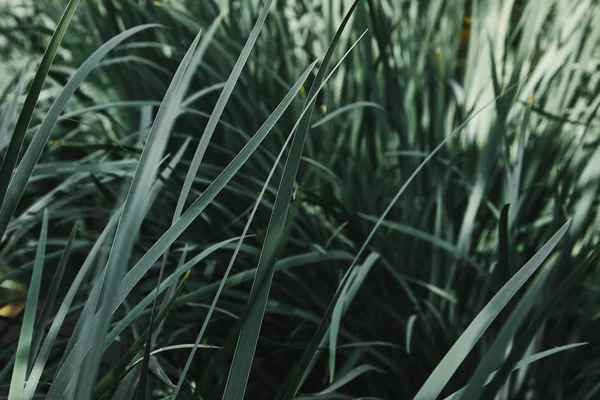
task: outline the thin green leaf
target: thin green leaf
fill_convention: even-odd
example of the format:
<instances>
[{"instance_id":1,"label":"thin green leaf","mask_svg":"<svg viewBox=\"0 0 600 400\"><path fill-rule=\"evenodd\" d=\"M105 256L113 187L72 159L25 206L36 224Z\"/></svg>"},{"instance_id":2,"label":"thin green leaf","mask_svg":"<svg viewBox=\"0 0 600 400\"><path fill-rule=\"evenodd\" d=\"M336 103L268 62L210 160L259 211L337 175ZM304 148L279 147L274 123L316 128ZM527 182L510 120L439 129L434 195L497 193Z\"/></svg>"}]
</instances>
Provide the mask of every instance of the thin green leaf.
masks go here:
<instances>
[{"instance_id":1,"label":"thin green leaf","mask_svg":"<svg viewBox=\"0 0 600 400\"><path fill-rule=\"evenodd\" d=\"M32 369L40 347L47 323L50 321L60 286L72 249L78 226L79 224L75 223L68 238L57 267L54 272L54 275L50 285L42 311L39 318L38 326L36 330L32 341L30 357L28 374L30 374Z\"/></svg>"},{"instance_id":2,"label":"thin green leaf","mask_svg":"<svg viewBox=\"0 0 600 400\"><path fill-rule=\"evenodd\" d=\"M311 128L315 128L324 124L338 117L343 114L362 108L374 108L379 110L384 111L383 107L377 103L365 101L361 101L346 105L335 110L323 118L316 122L311 125Z\"/></svg>"},{"instance_id":3,"label":"thin green leaf","mask_svg":"<svg viewBox=\"0 0 600 400\"><path fill-rule=\"evenodd\" d=\"M49 137L61 112L72 95L91 71L106 54L123 41L135 34L145 29L160 26L156 24L147 24L130 29L116 36L104 44L89 57L79 68L68 81L46 114L39 128L27 149L9 184L10 173L0 184L8 186L0 211L0 237L2 237L32 174L35 167L45 147ZM8 154L12 154L9 150Z\"/></svg>"},{"instance_id":4,"label":"thin green leaf","mask_svg":"<svg viewBox=\"0 0 600 400\"><path fill-rule=\"evenodd\" d=\"M25 310L18 343L13 371L8 398L10 400L21 400L23 395L30 356L31 347L34 334L34 326L41 283L46 246L48 229L48 211L44 210L41 232L37 248L35 261L26 302Z\"/></svg>"},{"instance_id":5,"label":"thin green leaf","mask_svg":"<svg viewBox=\"0 0 600 400\"><path fill-rule=\"evenodd\" d=\"M12 174L17 162L26 133L29 124L32 118L38 98L56 54L69 25L72 17L79 3L79 0L70 0L65 9L58 23L52 36L30 87L22 109L13 132L10 143L6 152L0 168L0 204L3 208ZM0 239L4 234L7 223L4 225L0 225Z\"/></svg>"},{"instance_id":6,"label":"thin green leaf","mask_svg":"<svg viewBox=\"0 0 600 400\"><path fill-rule=\"evenodd\" d=\"M101 287L100 308L94 318L99 317L97 329L84 337L85 341L102 343L106 335L111 315L110 306L113 301L114 293L119 281L124 274L138 230L146 213L146 207L139 207L146 204L157 172L157 166L160 162L167 144L172 128L178 115L184 93L187 88L183 87L188 76L196 71L192 68L188 68L200 39L199 32L181 62L168 88L152 126L130 185L106 265L104 278L95 283ZM81 377L78 381L74 394L76 398L88 398L93 390L93 383L97 374L102 353L102 346L91 346L89 353L82 353L73 361L75 365L81 365ZM63 386L55 381L52 388Z\"/></svg>"},{"instance_id":7,"label":"thin green leaf","mask_svg":"<svg viewBox=\"0 0 600 400\"><path fill-rule=\"evenodd\" d=\"M314 107L314 103L306 103L305 109L310 110L301 119L294 137L277 193L275 202L267 230L248 304L250 305L240 331L232 363L223 396L223 400L235 400L243 398L245 391L267 302L274 271L275 263L285 229L286 221L295 180ZM310 89L308 98L312 99L316 94L326 75L333 53L341 34L358 2L355 1L338 30L324 58L320 69Z\"/></svg>"},{"instance_id":8,"label":"thin green leaf","mask_svg":"<svg viewBox=\"0 0 600 400\"><path fill-rule=\"evenodd\" d=\"M587 343L581 342L583 343L577 343L561 346L548 350L541 352L535 354L524 358L517 363L511 371L515 371L520 369L540 360L555 354L572 349L586 345ZM443 400L459 400L459 396L463 395L466 388L463 388L449 396ZM490 383L495 376L497 372L493 372L487 377L486 384Z\"/></svg>"},{"instance_id":9,"label":"thin green leaf","mask_svg":"<svg viewBox=\"0 0 600 400\"><path fill-rule=\"evenodd\" d=\"M231 258L225 273L214 297L208 313L205 318L203 324L190 353L173 394L175 398L182 387L185 377L193 359L196 350L203 336L221 293L226 283L244 238L249 230L250 224L261 202L262 198L275 171L279 164L279 160L283 154L284 149L288 146L286 142L279 154L261 191L252 211L241 237ZM267 121L270 119L279 119L282 114L289 106L307 77L313 69L317 62L316 60L308 67L292 87L273 113L269 117Z\"/></svg>"},{"instance_id":10,"label":"thin green leaf","mask_svg":"<svg viewBox=\"0 0 600 400\"><path fill-rule=\"evenodd\" d=\"M567 222L557 231L535 255L504 285L475 318L440 362L415 396L415 400L428 400L437 398L456 370L483 334L506 305L518 291L535 272L552 251L567 231L570 222Z\"/></svg>"},{"instance_id":11,"label":"thin green leaf","mask_svg":"<svg viewBox=\"0 0 600 400\"><path fill-rule=\"evenodd\" d=\"M367 258L361 267L353 271L353 275L348 279L337 302L332 314L329 336L329 365L330 383L334 381L335 367L335 359L337 348L337 343L341 321L343 315L353 300L358 290L362 285L368 273L380 256L376 253L372 253Z\"/></svg>"}]
</instances>

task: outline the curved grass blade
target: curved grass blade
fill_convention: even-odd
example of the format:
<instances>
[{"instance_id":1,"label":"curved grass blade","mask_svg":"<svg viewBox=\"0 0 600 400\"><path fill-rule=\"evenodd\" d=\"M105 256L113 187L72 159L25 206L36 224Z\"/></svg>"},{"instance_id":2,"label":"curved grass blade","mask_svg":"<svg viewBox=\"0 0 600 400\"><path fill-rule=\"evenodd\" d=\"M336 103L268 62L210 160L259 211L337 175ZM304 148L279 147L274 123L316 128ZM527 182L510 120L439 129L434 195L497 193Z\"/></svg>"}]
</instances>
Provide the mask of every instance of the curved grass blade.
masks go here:
<instances>
[{"instance_id":1,"label":"curved grass blade","mask_svg":"<svg viewBox=\"0 0 600 400\"><path fill-rule=\"evenodd\" d=\"M11 139L0 168L0 205L4 208L3 204L11 181L11 176L16 165L24 139L42 88L60 45L80 0L70 0L63 13L50 40L29 90L22 109L14 129ZM0 238L3 237L6 226L5 224L0 230Z\"/></svg>"},{"instance_id":2,"label":"curved grass blade","mask_svg":"<svg viewBox=\"0 0 600 400\"><path fill-rule=\"evenodd\" d=\"M145 348L145 353L140 370L140 375L137 398L142 400L147 398L147 387L148 385L147 378L149 374L150 353L152 345L152 336L154 332L154 316L158 298L157 296L154 300L149 325L147 341ZM216 31L225 15L223 12L212 24L207 34L199 44L191 61L189 67L191 71L195 71L203 58L209 44L212 40ZM172 224L179 218L188 193L180 192L178 203L173 217ZM161 283L169 253L169 248L164 253L159 273L158 282L159 287ZM181 85L181 94L182 98L188 88L192 78L192 74L186 74L183 78ZM197 169L191 178L192 182L197 173ZM192 173L191 166L188 175ZM177 207L181 204L181 208Z\"/></svg>"},{"instance_id":3,"label":"curved grass blade","mask_svg":"<svg viewBox=\"0 0 600 400\"><path fill-rule=\"evenodd\" d=\"M14 94L11 102L1 114L0 121L0 151L4 149L5 141L7 139L9 127L12 121L17 109L18 101L19 97L22 93L22 89L24 84L25 78L25 69L21 74L20 78L18 79Z\"/></svg>"},{"instance_id":4,"label":"curved grass blade","mask_svg":"<svg viewBox=\"0 0 600 400\"><path fill-rule=\"evenodd\" d=\"M157 167L160 163L173 126L178 115L184 92L188 88L182 87L187 76L195 72L194 68L189 68L191 60L195 52L200 39L199 32L181 62L168 88L151 128L129 188L106 265L104 279L98 280L95 285L100 285L100 308L94 318L98 318L97 329L89 335L85 335L83 339L90 342L103 343L107 332L110 319L109 305L113 302L114 291L125 271L138 230L146 213L146 207L139 207L146 204L157 174ZM72 361L77 365L81 365L81 374L74 392L75 398L89 398L93 388L100 362L103 349L103 345L92 346L87 354L81 353ZM53 387L63 387L56 378Z\"/></svg>"},{"instance_id":5,"label":"curved grass blade","mask_svg":"<svg viewBox=\"0 0 600 400\"><path fill-rule=\"evenodd\" d=\"M552 296L542 306L536 313L527 327L516 341L510 353L503 364L497 372L493 379L485 388L482 395L484 399L493 398L507 379L520 358L525 352L543 324L557 304L564 299L570 289L582 278L588 267L597 265L597 256L594 254L586 260L577 265L562 282L558 288L552 292Z\"/></svg>"},{"instance_id":6,"label":"curved grass blade","mask_svg":"<svg viewBox=\"0 0 600 400\"><path fill-rule=\"evenodd\" d=\"M506 351L518 330L533 307L541 292L548 276L549 268L543 268L537 278L513 310L511 314L498 334L494 342L483 359L480 362L462 396L463 400L480 398L481 393L489 375L503 362ZM552 267L551 263L548 267Z\"/></svg>"},{"instance_id":7,"label":"curved grass blade","mask_svg":"<svg viewBox=\"0 0 600 400\"><path fill-rule=\"evenodd\" d=\"M572 344L561 346L548 350L541 352L535 354L524 358L517 363L511 371L515 371L520 369L540 360L550 356L558 353L576 348L586 345L588 343L576 343ZM449 396L443 400L460 400L463 396L466 388L463 388ZM490 383L495 376L496 376L497 372L493 372L487 377L486 384Z\"/></svg>"},{"instance_id":8,"label":"curved grass blade","mask_svg":"<svg viewBox=\"0 0 600 400\"><path fill-rule=\"evenodd\" d=\"M46 114L39 128L28 147L10 182L2 180L8 187L0 211L0 238L3 235L13 214L37 163L43 151L49 137L61 112L72 95L91 71L106 54L123 41L135 34L146 29L160 26L156 24L148 24L129 29L116 36L104 44L87 59L71 77Z\"/></svg>"},{"instance_id":9,"label":"curved grass blade","mask_svg":"<svg viewBox=\"0 0 600 400\"><path fill-rule=\"evenodd\" d=\"M270 173L263 186L245 227L241 237L231 258L225 273L221 281L209 310L204 320L203 324L190 353L173 394L173 398L176 398L185 380L185 377L198 347L203 336L216 305L234 264L235 260L255 214L261 202L265 192L272 177L279 164L279 160L283 156L283 152L287 145L287 140L279 154ZM314 61L304 72L292 87L273 113L267 119L279 119L284 111L288 108L308 76L315 66L318 61Z\"/></svg>"},{"instance_id":10,"label":"curved grass blade","mask_svg":"<svg viewBox=\"0 0 600 400\"><path fill-rule=\"evenodd\" d=\"M34 333L34 326L41 283L43 266L46 247L48 228L48 213L45 208L44 212L41 231L36 254L35 262L29 287L23 320L19 337L15 360L8 398L8 400L21 400L23 395L30 356L31 346Z\"/></svg>"},{"instance_id":11,"label":"curved grass blade","mask_svg":"<svg viewBox=\"0 0 600 400\"><path fill-rule=\"evenodd\" d=\"M361 286L370 270L380 256L376 253L371 253L360 268L354 270L344 287L333 311L331 320L329 336L329 365L330 383L334 381L335 367L335 359L337 348L338 335L342 317L345 312L354 298L358 290Z\"/></svg>"},{"instance_id":12,"label":"curved grass blade","mask_svg":"<svg viewBox=\"0 0 600 400\"><path fill-rule=\"evenodd\" d=\"M198 170L213 134L242 71L247 61L251 51L265 22L272 0L267 0L261 11L245 45L244 46L223 88L213 111L210 116L204 131L199 142L184 181L178 200L173 218L173 223L179 218L182 212ZM213 36L217 26L215 22L211 28L213 28ZM216 22L220 23L220 18Z\"/></svg>"},{"instance_id":13,"label":"curved grass blade","mask_svg":"<svg viewBox=\"0 0 600 400\"><path fill-rule=\"evenodd\" d=\"M253 284L248 302L251 306L247 311L247 317L241 327L232 363L223 396L223 400L235 400L243 398L245 392L262 322L274 272L274 267L284 231L294 184L314 108L314 102L305 106L308 111L301 119L293 140L277 193L275 202L267 230L257 269L256 277ZM326 75L334 50L345 27L358 3L356 0L351 7L332 41L327 51L320 69L312 85L307 98L312 99L316 94Z\"/></svg>"},{"instance_id":14,"label":"curved grass blade","mask_svg":"<svg viewBox=\"0 0 600 400\"><path fill-rule=\"evenodd\" d=\"M35 331L32 343L29 365L28 374L30 374L39 350L45 329L47 324L50 319L62 280L73 246L74 241L78 227L78 223L75 223L68 238L63 252L56 269L48 292L46 296L46 300L39 318L38 328Z\"/></svg>"},{"instance_id":15,"label":"curved grass blade","mask_svg":"<svg viewBox=\"0 0 600 400\"><path fill-rule=\"evenodd\" d=\"M439 363L415 396L414 400L428 400L437 398L456 370L487 329L498 315L517 292L535 272L552 251L567 231L570 221L567 221L546 243L495 295L475 318Z\"/></svg>"},{"instance_id":16,"label":"curved grass blade","mask_svg":"<svg viewBox=\"0 0 600 400\"><path fill-rule=\"evenodd\" d=\"M348 104L333 111L329 114L323 118L316 122L311 125L311 128L315 128L324 124L346 113L362 108L374 108L381 111L384 111L384 109L380 104L372 102L366 101L359 101L351 104Z\"/></svg>"}]
</instances>

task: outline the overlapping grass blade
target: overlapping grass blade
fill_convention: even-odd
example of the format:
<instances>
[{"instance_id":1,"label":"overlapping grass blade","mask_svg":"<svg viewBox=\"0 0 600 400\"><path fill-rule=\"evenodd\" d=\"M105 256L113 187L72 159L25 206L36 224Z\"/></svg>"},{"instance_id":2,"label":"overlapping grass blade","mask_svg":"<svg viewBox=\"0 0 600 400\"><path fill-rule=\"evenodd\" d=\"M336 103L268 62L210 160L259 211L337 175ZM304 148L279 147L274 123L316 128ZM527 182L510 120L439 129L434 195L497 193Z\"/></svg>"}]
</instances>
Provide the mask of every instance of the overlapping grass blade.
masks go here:
<instances>
[{"instance_id":1,"label":"overlapping grass blade","mask_svg":"<svg viewBox=\"0 0 600 400\"><path fill-rule=\"evenodd\" d=\"M538 334L540 327L547 319L554 308L564 299L567 294L581 279L591 266L597 265L597 255L593 254L575 266L565 278L557 289L552 292L552 296L547 300L533 316L528 325L522 333L515 341L510 353L492 380L485 388L482 395L483 399L493 398L507 379L514 367L530 345L535 336Z\"/></svg>"},{"instance_id":2,"label":"overlapping grass blade","mask_svg":"<svg viewBox=\"0 0 600 400\"><path fill-rule=\"evenodd\" d=\"M129 29L116 36L104 44L91 55L76 71L62 90L46 114L39 128L28 147L20 163L10 181L2 179L3 184L8 185L0 213L0 237L4 233L22 195L30 177L46 145L48 139L59 117L67 102L86 77L104 56L123 41L135 34L145 29L160 26L156 24L148 24Z\"/></svg>"},{"instance_id":3,"label":"overlapping grass blade","mask_svg":"<svg viewBox=\"0 0 600 400\"><path fill-rule=\"evenodd\" d=\"M81 338L90 343L103 343L112 313L107 311L112 303L115 289L119 281L126 271L126 267L139 228L146 213L146 207L139 207L146 204L157 172L157 168L163 156L172 127L178 115L185 88L181 86L186 75L196 72L188 67L200 39L200 32L194 40L179 66L158 111L156 118L152 126L128 191L104 272L105 276L96 282L96 287L100 288L100 301L99 305L97 329L89 335L85 335ZM81 365L80 378L77 383L74 393L75 398L88 398L92 392L103 349L101 345L91 347L89 353L82 353L73 360L74 365ZM68 387L57 378L52 388ZM62 374L63 379L67 378Z\"/></svg>"},{"instance_id":4,"label":"overlapping grass blade","mask_svg":"<svg viewBox=\"0 0 600 400\"><path fill-rule=\"evenodd\" d=\"M11 176L16 165L26 133L42 88L60 45L69 25L73 15L79 3L79 0L70 0L63 13L55 29L30 87L22 109L14 129L12 137L0 167L0 204L4 210L4 203L11 180ZM0 225L0 239L4 234L7 223L4 225Z\"/></svg>"},{"instance_id":5,"label":"overlapping grass blade","mask_svg":"<svg viewBox=\"0 0 600 400\"><path fill-rule=\"evenodd\" d=\"M203 324L190 353L173 394L173 397L176 398L185 380L186 375L194 356L195 352L198 347L208 325L210 319L236 259L238 253L258 207L260 205L265 192L283 154L284 150L287 146L287 140L276 160L272 169L263 186L256 202L245 226L241 237L231 258L225 273L221 281L208 312L204 320ZM304 72L296 82L276 109L269 117L267 121L271 119L278 120L291 103L310 73L318 61L314 61Z\"/></svg>"},{"instance_id":6,"label":"overlapping grass blade","mask_svg":"<svg viewBox=\"0 0 600 400\"><path fill-rule=\"evenodd\" d=\"M36 360L42 341L46 326L50 320L62 281L63 276L73 248L74 241L78 227L77 222L73 227L67 241L51 282L42 311L38 320L38 326L36 330L32 341L28 373L30 374Z\"/></svg>"},{"instance_id":7,"label":"overlapping grass blade","mask_svg":"<svg viewBox=\"0 0 600 400\"><path fill-rule=\"evenodd\" d=\"M566 234L570 222L566 222L545 244L494 296L474 319L437 366L415 396L414 400L427 400L437 398L456 370L483 334L506 305L518 291L535 272L556 246L561 238Z\"/></svg>"},{"instance_id":8,"label":"overlapping grass blade","mask_svg":"<svg viewBox=\"0 0 600 400\"><path fill-rule=\"evenodd\" d=\"M334 381L335 369L335 361L336 357L338 336L342 317L345 312L354 298L358 290L362 285L367 275L380 256L376 253L371 253L360 268L353 270L352 274L348 279L333 310L330 327L329 338L329 375L330 383Z\"/></svg>"},{"instance_id":9,"label":"overlapping grass blade","mask_svg":"<svg viewBox=\"0 0 600 400\"><path fill-rule=\"evenodd\" d=\"M268 298L276 260L282 241L290 202L294 184L304 145L308 132L314 104L308 104L304 107L309 110L302 118L295 134L279 186L260 257L255 280L253 284L248 303L252 306L247 312L245 321L242 325L222 400L231 400L243 398L245 391ZM359 1L355 1L351 7L331 43L316 78L311 87L308 97L310 99L315 96L326 75L329 64L342 32Z\"/></svg>"},{"instance_id":10,"label":"overlapping grass blade","mask_svg":"<svg viewBox=\"0 0 600 400\"><path fill-rule=\"evenodd\" d=\"M496 338L485 356L480 362L476 370L470 380L461 398L464 400L480 398L483 387L486 383L489 375L502 363L506 350L510 343L530 312L544 287L549 272L548 268L541 270L540 274L516 306L498 334Z\"/></svg>"},{"instance_id":11,"label":"overlapping grass blade","mask_svg":"<svg viewBox=\"0 0 600 400\"><path fill-rule=\"evenodd\" d=\"M145 348L145 353L140 370L140 380L138 388L138 399L144 399L147 397L146 393L147 381L152 343L154 315L158 297L156 297L153 304L149 325L147 341ZM189 68L195 71L197 67L200 63L216 31L225 15L223 12L213 23L209 29L207 34L200 43L191 61ZM189 192L185 192L186 183L184 181L184 189L180 193L178 203L173 218L173 222L179 218ZM164 253L159 273L158 286L161 284L166 264L169 254L169 248ZM184 78L181 85L182 97L191 82L192 75L188 73ZM185 180L191 175L190 186L192 181L197 173L197 170L192 172L191 165ZM216 121L213 128L213 131L216 125Z\"/></svg>"},{"instance_id":12,"label":"overlapping grass blade","mask_svg":"<svg viewBox=\"0 0 600 400\"><path fill-rule=\"evenodd\" d=\"M560 346L552 349L537 353L533 355L525 357L516 364L512 370L515 371L527 366L533 363L558 353L580 347L585 345L588 343L574 343L568 345ZM459 400L464 397L464 395L466 388L463 388L449 396L443 400ZM488 384L496 376L497 372L492 372L487 378L485 384Z\"/></svg>"},{"instance_id":13,"label":"overlapping grass blade","mask_svg":"<svg viewBox=\"0 0 600 400\"><path fill-rule=\"evenodd\" d=\"M28 369L28 365L30 357L30 352L32 348L32 341L34 337L34 326L42 277L43 266L48 232L48 214L45 209L43 218L41 231L36 253L36 257L29 288L17 349L15 355L15 360L8 398L10 400L21 400L23 395ZM43 329L44 327L37 327Z\"/></svg>"}]
</instances>

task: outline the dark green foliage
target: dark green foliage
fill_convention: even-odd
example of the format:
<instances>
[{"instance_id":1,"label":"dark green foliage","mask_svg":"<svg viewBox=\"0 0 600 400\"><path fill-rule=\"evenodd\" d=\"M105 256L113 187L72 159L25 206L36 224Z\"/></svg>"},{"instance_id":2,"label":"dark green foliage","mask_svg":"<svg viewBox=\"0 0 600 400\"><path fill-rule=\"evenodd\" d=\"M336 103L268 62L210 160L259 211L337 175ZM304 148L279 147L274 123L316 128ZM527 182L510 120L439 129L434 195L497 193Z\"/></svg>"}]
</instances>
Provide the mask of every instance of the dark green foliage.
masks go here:
<instances>
[{"instance_id":1,"label":"dark green foliage","mask_svg":"<svg viewBox=\"0 0 600 400\"><path fill-rule=\"evenodd\" d=\"M598 271L600 164L599 114L600 5L595 1L544 0L370 1L206 1L86 0L56 28L67 2L22 0L27 13L7 8L0 13L0 46L13 56L31 59L24 73L15 70L0 81L0 152L4 162L0 171L0 231L6 232L0 244L0 306L28 304L25 313L0 319L0 396L29 400L36 394L50 398L171 398L237 399L440 398L464 399L593 399L600 396Z\"/></svg>"}]
</instances>

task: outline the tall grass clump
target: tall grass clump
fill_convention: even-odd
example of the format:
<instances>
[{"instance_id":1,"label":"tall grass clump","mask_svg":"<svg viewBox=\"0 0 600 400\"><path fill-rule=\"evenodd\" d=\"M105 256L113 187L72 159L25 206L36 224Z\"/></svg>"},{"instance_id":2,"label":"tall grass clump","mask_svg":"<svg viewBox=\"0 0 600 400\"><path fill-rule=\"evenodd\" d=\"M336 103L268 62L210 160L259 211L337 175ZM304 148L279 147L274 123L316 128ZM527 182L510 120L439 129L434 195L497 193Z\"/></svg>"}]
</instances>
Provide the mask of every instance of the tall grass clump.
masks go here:
<instances>
[{"instance_id":1,"label":"tall grass clump","mask_svg":"<svg viewBox=\"0 0 600 400\"><path fill-rule=\"evenodd\" d=\"M23 0L0 11L0 45L7 53L0 106L0 395L12 399L263 399L593 399L600 396L598 269L600 162L599 109L600 4L592 0L485 0L376 2L371 0L198 2L192 1L93 0L56 2Z\"/></svg>"}]
</instances>

